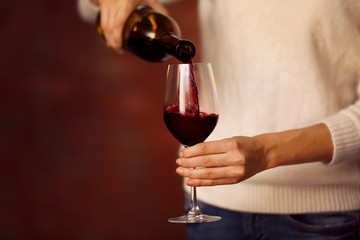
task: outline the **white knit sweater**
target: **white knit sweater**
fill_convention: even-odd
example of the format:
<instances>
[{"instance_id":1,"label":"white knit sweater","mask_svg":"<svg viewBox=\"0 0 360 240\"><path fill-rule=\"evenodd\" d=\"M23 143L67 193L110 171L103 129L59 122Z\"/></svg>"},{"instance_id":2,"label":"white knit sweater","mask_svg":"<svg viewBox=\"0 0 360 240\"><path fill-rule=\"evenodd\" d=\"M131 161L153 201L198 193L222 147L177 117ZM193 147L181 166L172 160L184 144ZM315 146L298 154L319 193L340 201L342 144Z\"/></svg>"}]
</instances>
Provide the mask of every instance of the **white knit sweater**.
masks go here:
<instances>
[{"instance_id":1,"label":"white knit sweater","mask_svg":"<svg viewBox=\"0 0 360 240\"><path fill-rule=\"evenodd\" d=\"M321 122L325 122L331 131L335 149L334 156L331 164L314 163L280 167L263 172L239 184L224 186L198 188L199 199L224 208L243 211L269 213L295 213L333 211L360 209L360 65L360 0L226 0L200 0L199 8L204 60L213 64L219 99L220 117L217 127L208 140L220 139L238 135L251 136L264 133L304 127Z\"/></svg>"},{"instance_id":2,"label":"white knit sweater","mask_svg":"<svg viewBox=\"0 0 360 240\"><path fill-rule=\"evenodd\" d=\"M198 188L198 199L223 208L241 211L267 213L294 213L336 211L360 209L360 33L360 0L199 0L199 11L204 62L212 62L218 92L220 116L218 125L208 140L220 139L238 135L253 136L259 134L303 127L323 122L329 127L335 148L333 160L330 164L314 163L280 167L263 172L241 183L232 185Z\"/></svg>"}]
</instances>

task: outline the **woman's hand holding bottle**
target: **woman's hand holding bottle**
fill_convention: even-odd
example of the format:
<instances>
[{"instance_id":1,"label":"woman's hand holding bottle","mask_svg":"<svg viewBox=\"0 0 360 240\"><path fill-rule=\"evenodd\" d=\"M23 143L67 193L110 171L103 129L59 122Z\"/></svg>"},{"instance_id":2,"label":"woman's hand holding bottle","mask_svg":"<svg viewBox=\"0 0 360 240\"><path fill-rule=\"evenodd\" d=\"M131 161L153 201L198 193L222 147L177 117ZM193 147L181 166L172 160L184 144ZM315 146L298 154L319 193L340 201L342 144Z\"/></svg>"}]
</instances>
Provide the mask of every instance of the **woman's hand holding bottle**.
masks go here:
<instances>
[{"instance_id":1,"label":"woman's hand holding bottle","mask_svg":"<svg viewBox=\"0 0 360 240\"><path fill-rule=\"evenodd\" d=\"M100 7L101 15L101 27L108 46L112 48L119 53L123 53L122 46L122 34L125 23L127 19L133 10L139 5L146 5L163 14L167 14L167 10L156 0L91 0L92 3Z\"/></svg>"}]
</instances>

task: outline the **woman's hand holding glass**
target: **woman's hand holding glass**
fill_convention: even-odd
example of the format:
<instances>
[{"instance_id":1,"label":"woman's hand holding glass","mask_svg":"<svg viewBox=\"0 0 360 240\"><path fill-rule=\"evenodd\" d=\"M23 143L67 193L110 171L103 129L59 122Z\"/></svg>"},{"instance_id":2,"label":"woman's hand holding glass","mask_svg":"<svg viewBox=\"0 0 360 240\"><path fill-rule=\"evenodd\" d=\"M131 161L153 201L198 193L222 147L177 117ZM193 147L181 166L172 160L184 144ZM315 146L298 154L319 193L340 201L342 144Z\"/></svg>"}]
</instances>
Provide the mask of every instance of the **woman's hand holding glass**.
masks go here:
<instances>
[{"instance_id":1,"label":"woman's hand holding glass","mask_svg":"<svg viewBox=\"0 0 360 240\"><path fill-rule=\"evenodd\" d=\"M322 162L326 164L330 162L333 156L333 145L328 127L323 122L312 126L280 132L263 134L252 137L235 137L216 141L200 143L182 150L180 156L176 161L179 166L176 170L178 174L187 178L187 185L192 186L207 186L233 184L240 182L249 178L262 171L280 166L316 162Z\"/></svg>"},{"instance_id":2,"label":"woman's hand holding glass","mask_svg":"<svg viewBox=\"0 0 360 240\"><path fill-rule=\"evenodd\" d=\"M265 150L261 142L255 138L249 137L234 137L232 138L224 139L219 141L215 141L200 143L194 146L183 149L180 153L176 163L180 166L175 170L178 174L187 178L186 184L190 186L209 186L230 184L234 184L244 180L264 170L269 168L269 167L265 160Z\"/></svg>"}]
</instances>

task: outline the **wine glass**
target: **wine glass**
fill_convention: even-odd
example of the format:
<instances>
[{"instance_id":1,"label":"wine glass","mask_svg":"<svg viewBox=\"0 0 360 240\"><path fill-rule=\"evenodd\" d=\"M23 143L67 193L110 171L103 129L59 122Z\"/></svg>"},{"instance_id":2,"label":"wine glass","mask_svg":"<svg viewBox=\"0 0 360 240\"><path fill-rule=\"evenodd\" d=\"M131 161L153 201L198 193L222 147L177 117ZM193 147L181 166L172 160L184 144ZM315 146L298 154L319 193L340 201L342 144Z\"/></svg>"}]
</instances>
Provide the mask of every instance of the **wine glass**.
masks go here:
<instances>
[{"instance_id":1,"label":"wine glass","mask_svg":"<svg viewBox=\"0 0 360 240\"><path fill-rule=\"evenodd\" d=\"M213 73L210 63L187 63L183 64L170 64L168 67L165 99L164 112L164 120L168 129L177 140L186 147L191 146L204 141L214 129L218 120L217 97ZM190 207L189 212L185 215L178 217L169 219L169 222L178 223L197 223L217 221L221 219L221 217L202 214L197 203L196 192L196 188L191 186Z\"/></svg>"}]
</instances>

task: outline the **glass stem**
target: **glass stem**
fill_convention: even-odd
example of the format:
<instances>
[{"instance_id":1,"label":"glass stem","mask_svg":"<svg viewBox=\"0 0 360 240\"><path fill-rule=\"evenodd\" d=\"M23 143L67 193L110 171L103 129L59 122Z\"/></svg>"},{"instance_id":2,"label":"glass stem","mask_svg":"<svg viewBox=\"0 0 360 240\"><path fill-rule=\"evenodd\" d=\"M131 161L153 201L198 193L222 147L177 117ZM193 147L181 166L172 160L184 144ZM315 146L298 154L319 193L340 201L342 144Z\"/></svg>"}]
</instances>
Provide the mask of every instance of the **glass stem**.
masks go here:
<instances>
[{"instance_id":1,"label":"glass stem","mask_svg":"<svg viewBox=\"0 0 360 240\"><path fill-rule=\"evenodd\" d=\"M200 209L197 202L196 187L190 187L190 209L188 213L188 215L201 215ZM185 148L189 147L185 145L184 145ZM195 169L194 167L193 169Z\"/></svg>"},{"instance_id":2,"label":"glass stem","mask_svg":"<svg viewBox=\"0 0 360 240\"><path fill-rule=\"evenodd\" d=\"M190 215L197 215L201 214L197 201L196 191L196 187L191 187L190 205L190 209L188 213Z\"/></svg>"}]
</instances>

